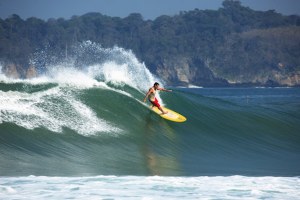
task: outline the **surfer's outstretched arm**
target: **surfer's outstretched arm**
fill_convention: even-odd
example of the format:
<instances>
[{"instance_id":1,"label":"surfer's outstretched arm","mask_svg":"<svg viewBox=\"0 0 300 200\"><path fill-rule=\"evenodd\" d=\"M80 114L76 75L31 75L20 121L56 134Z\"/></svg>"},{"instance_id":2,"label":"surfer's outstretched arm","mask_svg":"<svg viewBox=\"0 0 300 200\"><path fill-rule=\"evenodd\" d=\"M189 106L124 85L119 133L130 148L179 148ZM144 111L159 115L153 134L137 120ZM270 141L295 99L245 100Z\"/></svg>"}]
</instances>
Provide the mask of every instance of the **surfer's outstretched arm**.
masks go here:
<instances>
[{"instance_id":1,"label":"surfer's outstretched arm","mask_svg":"<svg viewBox=\"0 0 300 200\"><path fill-rule=\"evenodd\" d=\"M167 92L172 92L172 90L168 90L164 88L157 88L157 90L159 90Z\"/></svg>"}]
</instances>

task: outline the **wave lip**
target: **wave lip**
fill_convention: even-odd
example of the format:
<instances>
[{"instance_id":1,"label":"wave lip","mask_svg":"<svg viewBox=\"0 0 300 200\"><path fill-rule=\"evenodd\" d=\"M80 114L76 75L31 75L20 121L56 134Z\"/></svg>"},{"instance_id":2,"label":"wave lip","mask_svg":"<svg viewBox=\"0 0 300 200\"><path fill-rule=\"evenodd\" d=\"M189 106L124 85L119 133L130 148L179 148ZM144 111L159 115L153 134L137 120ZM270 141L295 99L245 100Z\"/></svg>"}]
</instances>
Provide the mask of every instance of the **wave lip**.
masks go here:
<instances>
[{"instance_id":1,"label":"wave lip","mask_svg":"<svg viewBox=\"0 0 300 200\"><path fill-rule=\"evenodd\" d=\"M113 123L101 118L101 114L91 108L85 101L90 101L80 94L89 89L97 89L97 92L101 92L101 89L114 91L130 97L133 97L130 93L123 90L124 86L133 88L141 93L148 89L154 81L154 77L149 71L143 63L140 63L132 52L118 47L107 49L103 48L98 44L87 41L72 47L73 56L66 60L63 58L47 55L47 51L41 51L33 56L37 56L32 59L33 64L46 63L45 69L48 69L39 77L25 80L8 78L4 74L0 73L0 80L1 88L5 87L5 91L1 90L0 103L1 112L0 119L0 123L6 122L15 124L28 129L34 129L39 127L43 127L54 132L63 132L64 127L71 129L82 135L93 135L99 132L114 133L119 133L123 131ZM40 87L34 91L33 87ZM50 87L42 87L42 85L47 85ZM53 58L47 60L50 56ZM2 67L0 65L0 72Z\"/></svg>"}]
</instances>

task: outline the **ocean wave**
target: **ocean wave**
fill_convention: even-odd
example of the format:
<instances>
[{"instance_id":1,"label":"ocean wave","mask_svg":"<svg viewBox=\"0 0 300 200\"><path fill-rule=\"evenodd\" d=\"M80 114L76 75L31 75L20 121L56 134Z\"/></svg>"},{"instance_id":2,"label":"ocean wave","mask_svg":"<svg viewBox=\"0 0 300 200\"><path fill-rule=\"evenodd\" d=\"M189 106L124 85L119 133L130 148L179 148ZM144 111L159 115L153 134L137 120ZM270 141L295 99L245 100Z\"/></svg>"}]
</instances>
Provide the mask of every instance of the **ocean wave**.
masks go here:
<instances>
[{"instance_id":1,"label":"ocean wave","mask_svg":"<svg viewBox=\"0 0 300 200\"><path fill-rule=\"evenodd\" d=\"M62 62L49 64L49 68L43 76L28 80L16 80L0 76L0 176L24 176L28 175L65 176L124 175L142 176L147 175L181 176L226 175L269 176L299 176L300 147L299 130L299 88L272 89L240 88L174 88L172 93L160 93L163 105L187 117L187 121L181 124L167 121L149 110L148 105L142 102L146 92L156 79L149 71L144 64L139 62L131 52L120 48L104 49L95 44L86 43L71 63ZM87 51L90 55L85 52L84 48L92 48ZM91 62L84 60L87 55Z\"/></svg>"}]
</instances>

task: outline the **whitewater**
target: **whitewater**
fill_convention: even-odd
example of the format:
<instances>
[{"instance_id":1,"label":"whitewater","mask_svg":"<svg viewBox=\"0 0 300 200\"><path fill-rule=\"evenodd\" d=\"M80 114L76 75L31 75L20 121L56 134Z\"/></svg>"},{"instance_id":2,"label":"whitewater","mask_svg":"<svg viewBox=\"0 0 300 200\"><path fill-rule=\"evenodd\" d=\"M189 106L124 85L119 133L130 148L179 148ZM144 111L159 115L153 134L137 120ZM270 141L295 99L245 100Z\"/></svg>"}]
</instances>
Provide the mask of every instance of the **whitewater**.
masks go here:
<instances>
[{"instance_id":1,"label":"whitewater","mask_svg":"<svg viewBox=\"0 0 300 200\"><path fill-rule=\"evenodd\" d=\"M34 177L15 178L5 178L1 179L0 194L5 199L36 199L146 199L239 199L299 199L300 192L299 179L295 178L261 177L242 177L238 176L228 177L143 177L130 176L124 177L107 176L85 177Z\"/></svg>"},{"instance_id":2,"label":"whitewater","mask_svg":"<svg viewBox=\"0 0 300 200\"><path fill-rule=\"evenodd\" d=\"M148 70L145 64L138 60L132 52L118 47L104 48L98 44L87 41L72 48L69 58L51 57L42 51L35 54L32 59L32 65L44 64L41 76L31 79L11 79L0 72L0 199L7 199L236 199L299 199L300 175L300 88L204 88L200 87L184 88L172 88L172 93L159 93L159 99L164 105L186 116L188 120L182 124L166 121L150 111L142 101L148 89L157 81L163 86L168 87Z\"/></svg>"}]
</instances>

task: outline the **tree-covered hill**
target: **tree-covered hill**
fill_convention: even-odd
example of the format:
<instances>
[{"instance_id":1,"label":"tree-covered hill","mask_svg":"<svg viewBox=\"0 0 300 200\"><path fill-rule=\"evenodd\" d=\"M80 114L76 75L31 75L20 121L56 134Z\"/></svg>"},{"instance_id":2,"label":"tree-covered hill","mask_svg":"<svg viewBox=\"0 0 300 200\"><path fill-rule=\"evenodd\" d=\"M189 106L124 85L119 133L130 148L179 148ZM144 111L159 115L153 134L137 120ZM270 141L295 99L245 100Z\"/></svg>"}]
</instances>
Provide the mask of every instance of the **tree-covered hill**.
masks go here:
<instances>
[{"instance_id":1,"label":"tree-covered hill","mask_svg":"<svg viewBox=\"0 0 300 200\"><path fill-rule=\"evenodd\" d=\"M241 5L240 1L224 0L223 7L218 10L199 10L185 11L173 16L164 15L152 20L144 20L140 14L134 13L124 18L106 16L99 13L90 13L80 16L74 16L70 19L50 19L46 21L33 17L24 20L15 14L6 19L0 19L0 59L4 66L2 70L9 74L13 66L21 76L25 77L30 64L30 59L35 52L45 49L52 55L63 55L69 47L79 42L90 40L100 44L104 47L112 47L116 45L133 51L141 62L145 62L146 66L170 85L182 85L191 84L207 86L225 85L229 83L267 85L300 85L300 17L296 15L285 16L272 10L266 11L256 11ZM29 68L37 68L44 67L36 65Z\"/></svg>"}]
</instances>

